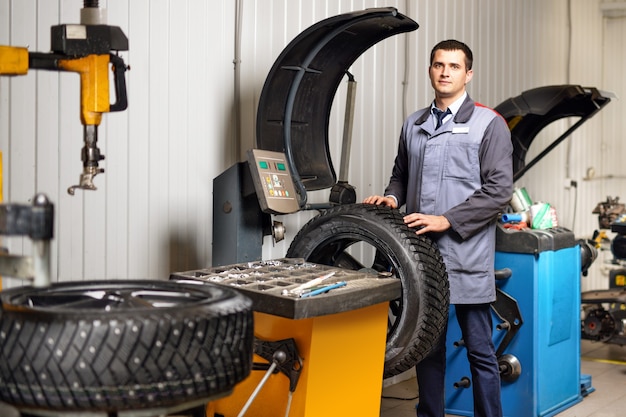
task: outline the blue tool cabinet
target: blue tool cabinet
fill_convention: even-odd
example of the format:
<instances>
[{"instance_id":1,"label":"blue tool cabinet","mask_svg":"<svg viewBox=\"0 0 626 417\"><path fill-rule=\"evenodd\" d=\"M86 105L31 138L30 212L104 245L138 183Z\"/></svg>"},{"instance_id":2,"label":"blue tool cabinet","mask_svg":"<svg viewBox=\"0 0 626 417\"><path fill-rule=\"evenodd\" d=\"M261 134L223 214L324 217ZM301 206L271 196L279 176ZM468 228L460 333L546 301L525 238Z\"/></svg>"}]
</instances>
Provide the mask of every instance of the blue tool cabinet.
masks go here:
<instances>
[{"instance_id":1,"label":"blue tool cabinet","mask_svg":"<svg viewBox=\"0 0 626 417\"><path fill-rule=\"evenodd\" d=\"M505 417L529 417L552 416L581 401L580 346L580 275L581 271L580 248L572 232L562 228L538 230L512 231L499 227L497 233L496 256L496 269L509 268L513 272L510 278L498 280L497 287L516 300L523 320L522 324L504 352L518 360L521 370L515 381L502 381L502 403ZM447 336L446 413L465 416L473 416L472 386L454 388L454 384L471 377L465 349L462 345L460 330L456 321L454 306L451 306ZM494 343L497 349L506 331L495 328L502 321L494 314Z\"/></svg>"}]
</instances>

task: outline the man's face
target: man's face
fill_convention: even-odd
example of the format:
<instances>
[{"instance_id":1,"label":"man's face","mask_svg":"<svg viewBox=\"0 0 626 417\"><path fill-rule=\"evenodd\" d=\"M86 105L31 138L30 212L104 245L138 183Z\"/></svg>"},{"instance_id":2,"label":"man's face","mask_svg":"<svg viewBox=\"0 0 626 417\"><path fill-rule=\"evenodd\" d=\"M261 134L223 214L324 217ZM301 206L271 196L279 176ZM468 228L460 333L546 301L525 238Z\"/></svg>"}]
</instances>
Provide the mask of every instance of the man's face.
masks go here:
<instances>
[{"instance_id":1,"label":"man's face","mask_svg":"<svg viewBox=\"0 0 626 417\"><path fill-rule=\"evenodd\" d=\"M465 90L465 86L471 79L473 74L472 70L467 70L465 62L465 53L461 50L453 50L449 51L440 49L435 51L434 58L429 68L429 76L437 97L442 98L451 98L455 99L461 96Z\"/></svg>"}]
</instances>

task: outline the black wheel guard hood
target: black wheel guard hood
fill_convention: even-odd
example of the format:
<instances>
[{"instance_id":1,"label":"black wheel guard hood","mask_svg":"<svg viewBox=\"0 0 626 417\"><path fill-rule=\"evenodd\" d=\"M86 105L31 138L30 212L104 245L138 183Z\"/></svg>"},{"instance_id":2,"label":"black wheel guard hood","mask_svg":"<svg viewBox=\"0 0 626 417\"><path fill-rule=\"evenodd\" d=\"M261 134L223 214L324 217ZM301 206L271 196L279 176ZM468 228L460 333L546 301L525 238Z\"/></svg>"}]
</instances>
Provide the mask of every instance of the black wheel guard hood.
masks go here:
<instances>
[{"instance_id":1,"label":"black wheel guard hood","mask_svg":"<svg viewBox=\"0 0 626 417\"><path fill-rule=\"evenodd\" d=\"M504 101L495 108L506 120L511 131L511 139L513 143L513 158L514 180L518 179L529 169L587 120L609 103L614 94L602 92L592 87L583 87L576 85L557 85L535 88L524 92L520 95ZM581 117L578 121L549 145L529 163L525 162L526 154L532 142L540 131L553 122L564 117Z\"/></svg>"},{"instance_id":2,"label":"black wheel guard hood","mask_svg":"<svg viewBox=\"0 0 626 417\"><path fill-rule=\"evenodd\" d=\"M374 8L339 15L320 21L302 32L287 45L275 62L267 77L259 99L256 133L256 147L285 153L299 194L301 208L306 200L306 192L332 187L337 180L330 156L328 140L328 129L331 106L338 87L347 70L362 53L375 44L393 35L418 29L416 22L401 14L394 8Z\"/></svg>"}]
</instances>

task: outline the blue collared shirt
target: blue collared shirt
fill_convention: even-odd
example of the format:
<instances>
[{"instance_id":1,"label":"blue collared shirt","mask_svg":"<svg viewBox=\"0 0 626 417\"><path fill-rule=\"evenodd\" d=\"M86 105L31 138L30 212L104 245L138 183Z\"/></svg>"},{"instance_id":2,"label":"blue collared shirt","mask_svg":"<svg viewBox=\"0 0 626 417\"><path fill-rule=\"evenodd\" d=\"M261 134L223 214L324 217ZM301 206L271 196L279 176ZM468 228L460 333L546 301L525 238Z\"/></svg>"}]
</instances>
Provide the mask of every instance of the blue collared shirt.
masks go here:
<instances>
[{"instance_id":1,"label":"blue collared shirt","mask_svg":"<svg viewBox=\"0 0 626 417\"><path fill-rule=\"evenodd\" d=\"M448 108L450 111L452 113L444 117L442 124L445 124L450 118L454 117L467 97L467 92L464 92L462 96L450 105ZM436 108L435 101L433 101L431 105L431 110L430 108L432 123L435 128L437 124L437 118L434 113L432 109ZM441 110L443 109L438 109Z\"/></svg>"}]
</instances>

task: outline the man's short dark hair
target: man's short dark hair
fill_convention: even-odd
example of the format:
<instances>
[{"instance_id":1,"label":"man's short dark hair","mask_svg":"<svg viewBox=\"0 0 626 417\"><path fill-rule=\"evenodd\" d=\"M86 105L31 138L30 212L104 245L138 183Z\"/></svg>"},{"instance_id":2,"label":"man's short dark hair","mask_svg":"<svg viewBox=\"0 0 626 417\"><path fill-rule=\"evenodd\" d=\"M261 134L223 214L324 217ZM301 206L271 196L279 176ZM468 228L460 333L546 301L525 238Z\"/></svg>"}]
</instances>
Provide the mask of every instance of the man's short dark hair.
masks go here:
<instances>
[{"instance_id":1,"label":"man's short dark hair","mask_svg":"<svg viewBox=\"0 0 626 417\"><path fill-rule=\"evenodd\" d=\"M470 48L464 43L456 40L451 39L449 40L445 40L440 42L434 46L431 52L430 59L430 64L432 65L435 53L438 50L444 50L448 51L459 50L463 51L465 55L466 70L471 70L473 62L473 54Z\"/></svg>"}]
</instances>

